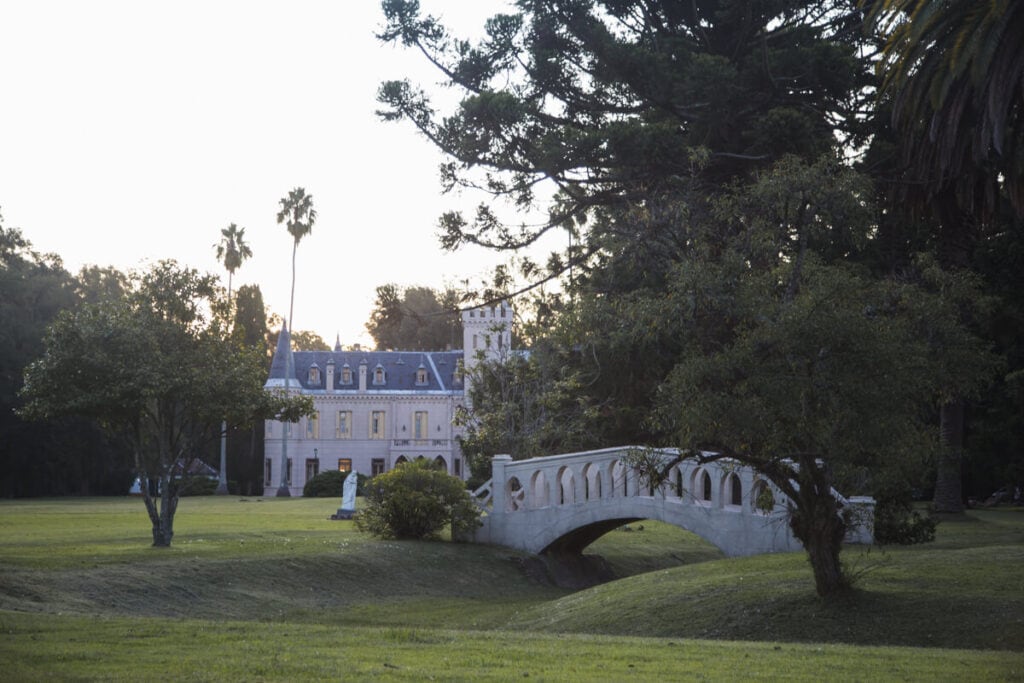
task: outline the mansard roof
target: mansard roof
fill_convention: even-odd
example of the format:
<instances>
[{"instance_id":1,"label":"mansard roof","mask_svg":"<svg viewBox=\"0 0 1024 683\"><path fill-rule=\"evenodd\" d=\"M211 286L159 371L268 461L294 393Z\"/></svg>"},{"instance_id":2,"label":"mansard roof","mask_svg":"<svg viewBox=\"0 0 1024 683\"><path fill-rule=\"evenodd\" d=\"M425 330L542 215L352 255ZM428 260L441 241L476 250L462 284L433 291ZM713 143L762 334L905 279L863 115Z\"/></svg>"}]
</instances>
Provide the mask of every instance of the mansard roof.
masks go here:
<instances>
[{"instance_id":1,"label":"mansard roof","mask_svg":"<svg viewBox=\"0 0 1024 683\"><path fill-rule=\"evenodd\" d=\"M463 391L462 379L456 377L459 362L463 357L463 351L428 352L376 351L336 351L296 351L292 353L294 368L293 382L304 390L321 391L327 388L327 374L325 369L330 361L334 361L333 386L334 392L359 391L359 365L365 363L367 370L366 388L368 392L379 391L406 391L413 392L436 391ZM286 360L280 343L275 353L268 384L281 384L273 380L285 380ZM311 384L309 380L309 369L315 365L320 369L318 382ZM385 371L384 383L374 383L373 373L379 367ZM342 384L342 370L347 364L351 372L351 383ZM428 371L426 384L417 382L417 371L422 367Z\"/></svg>"}]
</instances>

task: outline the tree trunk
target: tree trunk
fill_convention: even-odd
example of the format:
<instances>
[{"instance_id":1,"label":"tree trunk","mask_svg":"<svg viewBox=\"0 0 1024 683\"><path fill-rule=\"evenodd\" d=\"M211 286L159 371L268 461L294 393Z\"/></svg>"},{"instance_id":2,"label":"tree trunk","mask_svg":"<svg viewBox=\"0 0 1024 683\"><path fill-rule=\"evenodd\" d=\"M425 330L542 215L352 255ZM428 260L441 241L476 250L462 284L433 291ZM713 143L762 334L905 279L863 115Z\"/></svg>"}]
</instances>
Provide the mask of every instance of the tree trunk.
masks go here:
<instances>
[{"instance_id":1,"label":"tree trunk","mask_svg":"<svg viewBox=\"0 0 1024 683\"><path fill-rule=\"evenodd\" d=\"M846 530L846 525L840 514L839 505L833 495L827 477L801 477L799 493L794 503L796 507L790 511L790 526L795 536L804 545L813 573L817 595L827 597L843 592L850 587L850 582L844 573L840 559L840 553Z\"/></svg>"},{"instance_id":2,"label":"tree trunk","mask_svg":"<svg viewBox=\"0 0 1024 683\"><path fill-rule=\"evenodd\" d=\"M145 479L142 485L144 503L151 521L153 542L153 547L170 547L173 534L173 520L178 499L170 490L171 483L169 477L160 477L160 484L161 489L159 495L160 505L158 507L150 489L149 479Z\"/></svg>"},{"instance_id":3,"label":"tree trunk","mask_svg":"<svg viewBox=\"0 0 1024 683\"><path fill-rule=\"evenodd\" d=\"M964 433L964 404L962 400L956 399L940 407L940 450L936 461L937 475L933 501L935 512L954 513L964 513L961 472L962 462L962 448Z\"/></svg>"}]
</instances>

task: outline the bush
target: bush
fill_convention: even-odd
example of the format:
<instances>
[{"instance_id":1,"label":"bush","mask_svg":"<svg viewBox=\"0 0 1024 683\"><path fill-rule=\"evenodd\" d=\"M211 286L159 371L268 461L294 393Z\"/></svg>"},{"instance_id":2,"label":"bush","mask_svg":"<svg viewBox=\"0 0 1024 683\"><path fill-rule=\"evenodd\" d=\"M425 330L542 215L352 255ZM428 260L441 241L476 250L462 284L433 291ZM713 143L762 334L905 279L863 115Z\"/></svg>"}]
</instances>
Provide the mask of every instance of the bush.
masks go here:
<instances>
[{"instance_id":1,"label":"bush","mask_svg":"<svg viewBox=\"0 0 1024 683\"><path fill-rule=\"evenodd\" d=\"M430 461L419 460L401 464L389 472L376 476L367 483L363 508L355 516L357 528L383 538L412 539L434 538L446 526L451 524L453 539L476 528L479 524L480 511L474 503L462 480L438 469Z\"/></svg>"},{"instance_id":2,"label":"bush","mask_svg":"<svg viewBox=\"0 0 1024 683\"><path fill-rule=\"evenodd\" d=\"M893 544L908 545L934 541L937 522L929 516L923 516L914 509L909 499L897 496L883 498L879 500L875 510L874 535L876 544L883 545Z\"/></svg>"},{"instance_id":3,"label":"bush","mask_svg":"<svg viewBox=\"0 0 1024 683\"><path fill-rule=\"evenodd\" d=\"M174 481L172 486L179 497L194 496L214 495L219 484L219 480L201 476L189 476Z\"/></svg>"},{"instance_id":4,"label":"bush","mask_svg":"<svg viewBox=\"0 0 1024 683\"><path fill-rule=\"evenodd\" d=\"M305 483L303 490L303 497L332 497L341 498L343 494L343 485L348 473L335 470L329 470L318 474ZM354 472L357 477L357 496L363 494L364 483L367 478Z\"/></svg>"}]
</instances>

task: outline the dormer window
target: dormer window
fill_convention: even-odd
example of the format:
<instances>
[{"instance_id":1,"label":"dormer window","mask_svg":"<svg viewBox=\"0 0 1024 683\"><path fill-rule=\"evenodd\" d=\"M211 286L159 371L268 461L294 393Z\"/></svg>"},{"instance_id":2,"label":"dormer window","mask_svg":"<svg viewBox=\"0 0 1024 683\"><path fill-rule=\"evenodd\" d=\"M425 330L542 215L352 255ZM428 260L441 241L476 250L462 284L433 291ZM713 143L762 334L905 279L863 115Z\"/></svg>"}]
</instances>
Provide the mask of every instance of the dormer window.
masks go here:
<instances>
[{"instance_id":1,"label":"dormer window","mask_svg":"<svg viewBox=\"0 0 1024 683\"><path fill-rule=\"evenodd\" d=\"M341 374L341 378L340 383L346 385L350 385L352 382L352 372L350 367L347 363L342 367Z\"/></svg>"},{"instance_id":2,"label":"dormer window","mask_svg":"<svg viewBox=\"0 0 1024 683\"><path fill-rule=\"evenodd\" d=\"M321 381L321 375L319 366L314 363L308 370L308 383L312 385L319 385Z\"/></svg>"},{"instance_id":3,"label":"dormer window","mask_svg":"<svg viewBox=\"0 0 1024 683\"><path fill-rule=\"evenodd\" d=\"M416 385L421 386L428 384L428 375L427 371L425 367L421 365L417 370L416 377Z\"/></svg>"},{"instance_id":4,"label":"dormer window","mask_svg":"<svg viewBox=\"0 0 1024 683\"><path fill-rule=\"evenodd\" d=\"M386 375L385 371L379 363L374 370L373 379L373 385L384 385L386 381Z\"/></svg>"}]
</instances>

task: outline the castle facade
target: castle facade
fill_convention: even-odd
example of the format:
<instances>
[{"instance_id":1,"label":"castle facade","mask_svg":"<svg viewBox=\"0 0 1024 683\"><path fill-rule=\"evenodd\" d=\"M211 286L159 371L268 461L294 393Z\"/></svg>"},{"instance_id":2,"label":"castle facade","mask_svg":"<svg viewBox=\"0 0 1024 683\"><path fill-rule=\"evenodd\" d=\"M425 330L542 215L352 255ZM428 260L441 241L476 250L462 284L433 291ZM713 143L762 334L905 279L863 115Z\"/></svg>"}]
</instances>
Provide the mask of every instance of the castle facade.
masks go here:
<instances>
[{"instance_id":1,"label":"castle facade","mask_svg":"<svg viewBox=\"0 0 1024 683\"><path fill-rule=\"evenodd\" d=\"M307 480L329 468L372 476L390 470L402 462L422 458L429 459L454 476L466 478L469 474L458 444L462 428L454 424L456 414L466 402L469 371L478 361L498 359L511 348L512 309L507 303L462 311L463 351L412 352L408 351L343 351L338 344L333 351L292 351L286 325L281 331L265 390L304 395L312 397L316 413L293 424L269 419L265 424L264 495L274 495L284 480L291 494L299 497Z\"/></svg>"}]
</instances>

